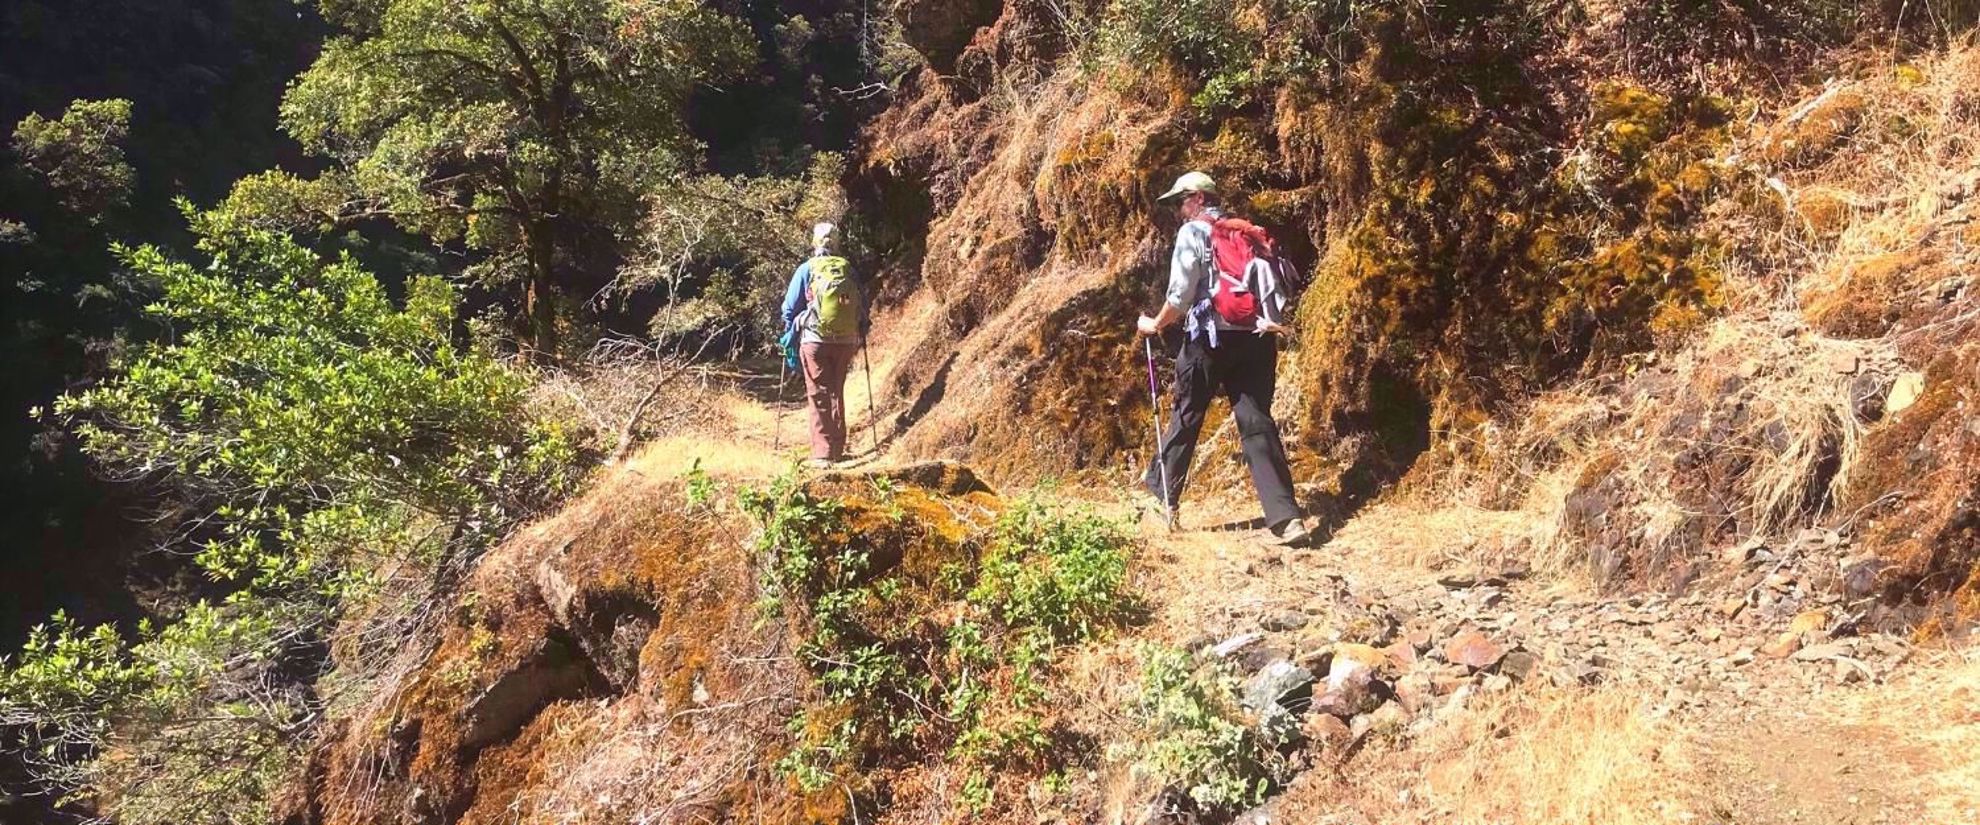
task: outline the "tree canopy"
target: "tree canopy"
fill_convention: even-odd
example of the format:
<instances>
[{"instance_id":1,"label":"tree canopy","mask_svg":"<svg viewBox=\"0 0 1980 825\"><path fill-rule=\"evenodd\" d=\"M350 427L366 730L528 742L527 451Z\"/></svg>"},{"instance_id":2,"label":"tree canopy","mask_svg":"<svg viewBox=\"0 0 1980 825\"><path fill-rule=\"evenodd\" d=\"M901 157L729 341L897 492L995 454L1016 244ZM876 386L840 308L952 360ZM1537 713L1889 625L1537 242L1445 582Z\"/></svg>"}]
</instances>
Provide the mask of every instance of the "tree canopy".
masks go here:
<instances>
[{"instance_id":1,"label":"tree canopy","mask_svg":"<svg viewBox=\"0 0 1980 825\"><path fill-rule=\"evenodd\" d=\"M278 172L249 179L236 186L233 204L239 211L302 227L380 216L441 243L461 242L478 256L468 272L481 283L519 290L525 342L538 349L554 348L556 302L617 256L618 242L632 233L641 215L641 198L697 161L699 151L686 126L682 107L695 88L736 78L755 57L750 32L738 21L693 0L546 0L527 4L470 0L325 0L321 13L344 30L327 42L318 61L293 84L281 107L283 127L309 150L334 162L323 178L308 182Z\"/></svg>"}]
</instances>

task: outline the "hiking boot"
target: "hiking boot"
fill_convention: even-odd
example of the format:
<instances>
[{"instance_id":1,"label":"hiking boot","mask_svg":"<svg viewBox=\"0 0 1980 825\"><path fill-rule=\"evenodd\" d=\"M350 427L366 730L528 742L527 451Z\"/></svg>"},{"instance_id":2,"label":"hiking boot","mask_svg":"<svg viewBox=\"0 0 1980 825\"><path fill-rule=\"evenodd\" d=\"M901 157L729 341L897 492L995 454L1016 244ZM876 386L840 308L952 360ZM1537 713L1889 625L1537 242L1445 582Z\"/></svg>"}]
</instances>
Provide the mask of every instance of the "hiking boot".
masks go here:
<instances>
[{"instance_id":1,"label":"hiking boot","mask_svg":"<svg viewBox=\"0 0 1980 825\"><path fill-rule=\"evenodd\" d=\"M1274 545L1286 548L1301 548L1309 546L1315 537L1302 518L1295 518L1269 530Z\"/></svg>"},{"instance_id":2,"label":"hiking boot","mask_svg":"<svg viewBox=\"0 0 1980 825\"><path fill-rule=\"evenodd\" d=\"M836 467L837 462L827 459L814 457L806 459L802 462L801 466L807 469L822 470L832 469Z\"/></svg>"}]
</instances>

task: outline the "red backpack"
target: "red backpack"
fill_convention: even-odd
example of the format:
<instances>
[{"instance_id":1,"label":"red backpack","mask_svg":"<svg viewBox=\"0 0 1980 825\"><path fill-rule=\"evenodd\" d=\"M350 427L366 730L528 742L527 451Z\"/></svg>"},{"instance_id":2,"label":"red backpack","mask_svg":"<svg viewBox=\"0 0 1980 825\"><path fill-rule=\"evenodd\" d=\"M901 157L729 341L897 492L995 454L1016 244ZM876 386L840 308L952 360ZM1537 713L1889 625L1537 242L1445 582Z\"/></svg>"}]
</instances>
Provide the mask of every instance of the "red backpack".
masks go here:
<instances>
[{"instance_id":1,"label":"red backpack","mask_svg":"<svg viewBox=\"0 0 1980 825\"><path fill-rule=\"evenodd\" d=\"M1274 241L1263 228L1239 218L1220 218L1210 223L1214 268L1220 282L1211 295L1211 308L1229 324L1248 328L1256 324L1260 314L1260 298L1251 288L1249 274L1254 262L1263 261L1271 270L1288 302L1296 299L1301 280L1291 264L1279 255Z\"/></svg>"}]
</instances>

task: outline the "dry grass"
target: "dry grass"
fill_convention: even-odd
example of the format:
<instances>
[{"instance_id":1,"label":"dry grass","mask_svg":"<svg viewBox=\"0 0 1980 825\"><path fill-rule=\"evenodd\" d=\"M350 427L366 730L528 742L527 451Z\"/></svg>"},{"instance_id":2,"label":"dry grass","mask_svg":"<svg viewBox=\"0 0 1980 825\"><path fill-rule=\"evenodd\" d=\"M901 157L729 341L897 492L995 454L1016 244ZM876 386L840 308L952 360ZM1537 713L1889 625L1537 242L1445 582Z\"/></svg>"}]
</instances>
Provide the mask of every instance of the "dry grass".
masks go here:
<instances>
[{"instance_id":1,"label":"dry grass","mask_svg":"<svg viewBox=\"0 0 1980 825\"><path fill-rule=\"evenodd\" d=\"M1840 723L1867 727L1891 741L1908 745L1913 757L1891 763L1889 780L1898 791L1921 801L1931 823L1980 822L1980 648L1947 653L1940 662L1911 671L1879 691L1844 694L1829 713Z\"/></svg>"},{"instance_id":2,"label":"dry grass","mask_svg":"<svg viewBox=\"0 0 1980 825\"><path fill-rule=\"evenodd\" d=\"M1537 397L1522 413L1517 428L1483 427L1430 486L1431 516L1411 515L1425 529L1448 533L1444 521L1488 525L1501 544L1525 539L1528 561L1544 572L1573 576L1591 572L1598 582L1657 573L1706 547L1749 537L1786 535L1825 515L1850 479L1866 424L1857 415L1857 391L1867 382L1886 385L1904 370L1893 350L1882 342L1833 339L1811 333L1783 314L1754 312L1716 321L1698 340L1674 354L1638 362L1628 377L1597 379ZM1448 553L1445 545L1425 547L1418 552Z\"/></svg>"},{"instance_id":3,"label":"dry grass","mask_svg":"<svg viewBox=\"0 0 1980 825\"><path fill-rule=\"evenodd\" d=\"M1334 537L1334 542L1347 547L1378 549L1384 561L1431 571L1472 567L1489 567L1515 560L1534 537L1538 523L1531 513L1517 510L1493 510L1466 503L1438 506L1412 501L1389 501L1369 507L1344 526Z\"/></svg>"},{"instance_id":4,"label":"dry grass","mask_svg":"<svg viewBox=\"0 0 1980 825\"><path fill-rule=\"evenodd\" d=\"M1440 728L1421 746L1451 755L1429 770L1425 784L1428 800L1449 815L1443 822L1552 825L1654 825L1693 821L1684 790L1694 785L1692 754L1680 731L1663 719L1651 717L1641 698L1621 691L1541 691L1519 693L1467 714L1452 725Z\"/></svg>"},{"instance_id":5,"label":"dry grass","mask_svg":"<svg viewBox=\"0 0 1980 825\"><path fill-rule=\"evenodd\" d=\"M1655 575L1712 547L1752 537L1779 538L1812 523L1851 521L1852 512L1839 512L1852 479L1870 473L1862 450L1882 393L1899 375L1920 368L1918 334L1950 323L1939 316L1964 306L1931 303L1970 252L1958 233L1980 201L1980 48L1965 44L1906 65L1876 59L1779 107L1776 120L1754 129L1722 163L1742 169L1744 183L1713 209L1714 230L1726 239L1727 312L1690 340L1632 364L1625 374L1600 376L1533 399L1518 413L1468 433L1447 434L1451 456L1427 482L1433 510L1456 503L1455 518L1472 509L1523 512L1533 523L1532 560L1537 568L1562 573L1591 572L1598 582Z\"/></svg>"}]
</instances>

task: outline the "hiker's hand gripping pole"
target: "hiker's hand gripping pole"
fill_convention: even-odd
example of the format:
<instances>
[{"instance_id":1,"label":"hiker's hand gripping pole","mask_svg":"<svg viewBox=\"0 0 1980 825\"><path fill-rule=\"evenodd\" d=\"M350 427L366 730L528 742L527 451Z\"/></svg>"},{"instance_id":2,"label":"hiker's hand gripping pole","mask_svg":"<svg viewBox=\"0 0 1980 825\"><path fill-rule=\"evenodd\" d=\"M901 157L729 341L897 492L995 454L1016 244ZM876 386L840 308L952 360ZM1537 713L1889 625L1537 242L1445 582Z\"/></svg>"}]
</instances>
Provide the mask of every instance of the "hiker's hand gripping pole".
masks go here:
<instances>
[{"instance_id":1,"label":"hiker's hand gripping pole","mask_svg":"<svg viewBox=\"0 0 1980 825\"><path fill-rule=\"evenodd\" d=\"M1171 500L1170 483L1163 454L1163 430L1160 415L1159 393L1152 338L1143 336L1149 391L1151 399L1151 414L1154 426L1154 439L1155 447L1153 459L1157 467L1161 485L1162 505L1167 525L1172 530L1176 528L1175 508Z\"/></svg>"},{"instance_id":2,"label":"hiker's hand gripping pole","mask_svg":"<svg viewBox=\"0 0 1980 825\"><path fill-rule=\"evenodd\" d=\"M1179 322L1183 319L1184 311L1172 305L1165 302L1162 307L1155 316L1142 315L1137 321L1137 331L1140 335L1147 336L1156 335L1162 330Z\"/></svg>"}]
</instances>

